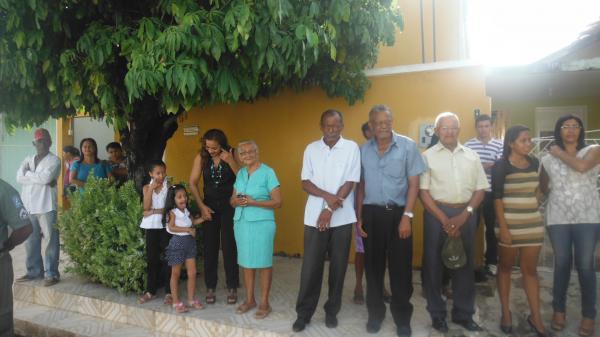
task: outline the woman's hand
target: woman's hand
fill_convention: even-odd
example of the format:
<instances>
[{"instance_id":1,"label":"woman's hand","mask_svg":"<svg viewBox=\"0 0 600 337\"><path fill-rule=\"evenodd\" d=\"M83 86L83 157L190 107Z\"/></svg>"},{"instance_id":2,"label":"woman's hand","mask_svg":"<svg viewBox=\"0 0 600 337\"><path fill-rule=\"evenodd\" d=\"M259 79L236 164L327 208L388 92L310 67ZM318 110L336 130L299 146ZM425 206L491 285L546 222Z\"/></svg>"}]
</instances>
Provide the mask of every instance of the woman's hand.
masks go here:
<instances>
[{"instance_id":1,"label":"woman's hand","mask_svg":"<svg viewBox=\"0 0 600 337\"><path fill-rule=\"evenodd\" d=\"M211 208L204 204L203 203L200 207L201 217L208 221L212 220L212 215L214 212Z\"/></svg>"},{"instance_id":2,"label":"woman's hand","mask_svg":"<svg viewBox=\"0 0 600 337\"><path fill-rule=\"evenodd\" d=\"M234 160L233 153L233 149L231 149L228 151L222 150L220 154L219 153L219 158L229 164Z\"/></svg>"},{"instance_id":3,"label":"woman's hand","mask_svg":"<svg viewBox=\"0 0 600 337\"><path fill-rule=\"evenodd\" d=\"M250 206L254 206L256 202L254 199L247 195L242 196L244 197L238 197L237 200L239 206L243 207Z\"/></svg>"},{"instance_id":4,"label":"woman's hand","mask_svg":"<svg viewBox=\"0 0 600 337\"><path fill-rule=\"evenodd\" d=\"M505 227L500 227L499 234L499 241L504 244L509 245L512 243L512 238L509 230Z\"/></svg>"}]
</instances>

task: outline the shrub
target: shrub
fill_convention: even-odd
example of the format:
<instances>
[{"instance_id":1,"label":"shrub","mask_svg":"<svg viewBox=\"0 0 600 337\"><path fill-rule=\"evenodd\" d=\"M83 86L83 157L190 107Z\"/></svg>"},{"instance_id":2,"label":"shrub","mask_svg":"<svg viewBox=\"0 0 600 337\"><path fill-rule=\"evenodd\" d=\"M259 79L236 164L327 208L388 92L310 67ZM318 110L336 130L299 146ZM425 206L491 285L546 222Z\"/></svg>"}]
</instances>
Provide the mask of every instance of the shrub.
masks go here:
<instances>
[{"instance_id":1,"label":"shrub","mask_svg":"<svg viewBox=\"0 0 600 337\"><path fill-rule=\"evenodd\" d=\"M68 270L94 281L116 289L121 293L134 292L139 293L143 291L146 268L143 232L138 228L143 214L143 209L139 195L135 190L133 182L127 182L118 188L105 179L97 179L90 175L84 189L70 195L71 208L63 213L59 220L59 226L62 238L63 248L70 258L72 263Z\"/></svg>"}]
</instances>

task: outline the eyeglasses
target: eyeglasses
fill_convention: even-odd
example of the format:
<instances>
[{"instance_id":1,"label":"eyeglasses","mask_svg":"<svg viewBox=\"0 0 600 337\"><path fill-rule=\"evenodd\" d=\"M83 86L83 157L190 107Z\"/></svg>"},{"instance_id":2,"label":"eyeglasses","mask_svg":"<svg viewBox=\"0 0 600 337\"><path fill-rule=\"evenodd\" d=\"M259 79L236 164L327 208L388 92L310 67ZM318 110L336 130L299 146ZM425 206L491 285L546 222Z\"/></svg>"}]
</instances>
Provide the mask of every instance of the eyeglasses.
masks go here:
<instances>
[{"instance_id":1,"label":"eyeglasses","mask_svg":"<svg viewBox=\"0 0 600 337\"><path fill-rule=\"evenodd\" d=\"M241 152L239 152L239 155L242 156L253 154L255 154L257 151L254 149L250 150Z\"/></svg>"},{"instance_id":2,"label":"eyeglasses","mask_svg":"<svg viewBox=\"0 0 600 337\"><path fill-rule=\"evenodd\" d=\"M579 125L565 125L561 126L561 129L564 130L570 129L572 130L576 130L581 129L581 126Z\"/></svg>"},{"instance_id":3,"label":"eyeglasses","mask_svg":"<svg viewBox=\"0 0 600 337\"><path fill-rule=\"evenodd\" d=\"M455 127L440 127L440 131L449 132L455 132L459 130L459 128Z\"/></svg>"}]
</instances>

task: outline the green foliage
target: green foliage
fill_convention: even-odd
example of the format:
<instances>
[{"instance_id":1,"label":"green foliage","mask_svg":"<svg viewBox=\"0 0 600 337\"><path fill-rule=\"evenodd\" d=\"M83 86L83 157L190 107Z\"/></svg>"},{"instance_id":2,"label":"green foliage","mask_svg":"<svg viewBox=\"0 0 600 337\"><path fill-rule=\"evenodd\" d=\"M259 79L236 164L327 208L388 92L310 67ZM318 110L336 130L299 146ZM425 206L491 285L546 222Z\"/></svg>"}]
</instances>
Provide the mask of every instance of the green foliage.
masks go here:
<instances>
[{"instance_id":1,"label":"green foliage","mask_svg":"<svg viewBox=\"0 0 600 337\"><path fill-rule=\"evenodd\" d=\"M105 179L97 179L90 175L83 191L73 193L70 197L71 208L63 213L59 218L59 225L63 242L63 248L72 262L71 271L124 293L133 291L139 293L143 292L143 282L146 271L145 246L143 234L139 227L143 212L142 203L131 181L118 188L111 184Z\"/></svg>"},{"instance_id":2,"label":"green foliage","mask_svg":"<svg viewBox=\"0 0 600 337\"><path fill-rule=\"evenodd\" d=\"M23 125L42 122L49 117L73 116L78 111L97 117L103 117L118 129L125 128L146 97L157 100L162 113L177 114L199 105L248 101L275 94L286 86L299 90L315 86L321 87L331 96L342 96L350 103L362 98L370 83L362 71L374 64L381 44L393 44L395 27L402 27L402 20L397 10L391 8L391 0L139 0L133 1L111 0L27 0L0 0L0 111L6 112L8 125Z\"/></svg>"}]
</instances>

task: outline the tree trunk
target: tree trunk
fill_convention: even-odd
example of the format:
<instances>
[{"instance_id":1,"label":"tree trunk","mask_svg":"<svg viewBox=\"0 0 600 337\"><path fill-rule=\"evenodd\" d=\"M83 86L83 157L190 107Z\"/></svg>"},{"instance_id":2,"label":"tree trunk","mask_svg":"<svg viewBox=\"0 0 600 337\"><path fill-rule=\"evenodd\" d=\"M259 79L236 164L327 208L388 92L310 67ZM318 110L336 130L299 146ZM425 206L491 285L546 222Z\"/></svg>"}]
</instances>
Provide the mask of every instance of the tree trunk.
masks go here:
<instances>
[{"instance_id":1,"label":"tree trunk","mask_svg":"<svg viewBox=\"0 0 600 337\"><path fill-rule=\"evenodd\" d=\"M161 110L159 102L153 98L147 98L136 106L127 128L120 130L121 142L126 153L128 171L130 180L134 181L136 189L141 194L143 185L149 181L148 169L148 165L151 161L158 160L162 160L165 149L168 141L173 135L178 127L178 114L166 114Z\"/></svg>"}]
</instances>

